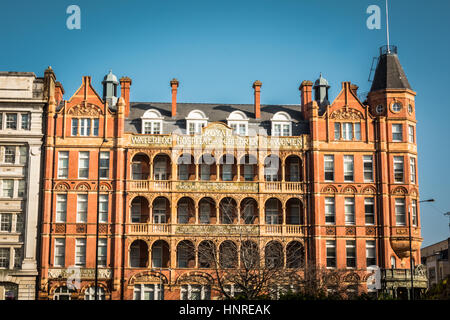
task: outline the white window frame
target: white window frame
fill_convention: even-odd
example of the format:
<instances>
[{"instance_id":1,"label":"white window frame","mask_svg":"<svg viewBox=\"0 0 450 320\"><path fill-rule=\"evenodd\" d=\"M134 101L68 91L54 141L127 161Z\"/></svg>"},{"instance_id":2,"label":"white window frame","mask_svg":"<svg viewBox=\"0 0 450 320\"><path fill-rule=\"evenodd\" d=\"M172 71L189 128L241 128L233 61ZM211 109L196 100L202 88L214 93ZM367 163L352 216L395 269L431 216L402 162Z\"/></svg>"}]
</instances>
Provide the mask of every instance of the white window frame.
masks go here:
<instances>
[{"instance_id":1,"label":"white window frame","mask_svg":"<svg viewBox=\"0 0 450 320\"><path fill-rule=\"evenodd\" d=\"M59 151L58 154L58 174L57 172L58 179L66 179L68 178L69 160L69 151Z\"/></svg>"},{"instance_id":2,"label":"white window frame","mask_svg":"<svg viewBox=\"0 0 450 320\"><path fill-rule=\"evenodd\" d=\"M82 267L86 266L86 238L77 238L75 242L75 266Z\"/></svg>"},{"instance_id":3,"label":"white window frame","mask_svg":"<svg viewBox=\"0 0 450 320\"><path fill-rule=\"evenodd\" d=\"M99 223L108 223L109 209L109 195L107 194L100 194L99 197Z\"/></svg>"},{"instance_id":4,"label":"white window frame","mask_svg":"<svg viewBox=\"0 0 450 320\"><path fill-rule=\"evenodd\" d=\"M375 265L377 264L376 245L376 241L374 240L366 240L366 266L368 267L371 265ZM374 259L375 263L367 263L369 262L368 260L370 259Z\"/></svg>"},{"instance_id":5,"label":"white window frame","mask_svg":"<svg viewBox=\"0 0 450 320\"><path fill-rule=\"evenodd\" d=\"M347 269L355 269L357 266L357 255L356 240L346 240L346 265ZM351 266L349 266L348 259L353 259L354 261L353 265ZM352 252L350 251L354 251L352 255L349 255L349 250L351 254Z\"/></svg>"},{"instance_id":6,"label":"white window frame","mask_svg":"<svg viewBox=\"0 0 450 320\"><path fill-rule=\"evenodd\" d=\"M186 285L181 285L180 290L180 300L194 300L192 298L194 290L199 292L200 294L200 300L210 300L211 298L211 289L209 285L191 284L184 284Z\"/></svg>"},{"instance_id":7,"label":"white window frame","mask_svg":"<svg viewBox=\"0 0 450 320\"><path fill-rule=\"evenodd\" d=\"M403 125L398 123L394 123L393 125L392 123L392 141L395 142L403 142Z\"/></svg>"},{"instance_id":8,"label":"white window frame","mask_svg":"<svg viewBox=\"0 0 450 320\"><path fill-rule=\"evenodd\" d=\"M154 283L156 284L135 284L133 290L133 300L164 300L164 286L162 283L158 284ZM149 292L149 299L145 299L145 294ZM153 299L150 299L150 293L153 293Z\"/></svg>"},{"instance_id":9,"label":"white window frame","mask_svg":"<svg viewBox=\"0 0 450 320\"><path fill-rule=\"evenodd\" d=\"M327 269L335 269L337 265L336 243L336 241L334 240L326 240L326 265ZM328 261L330 259L334 259L334 264L333 266L329 266ZM329 253L334 252L333 256Z\"/></svg>"},{"instance_id":10,"label":"white window frame","mask_svg":"<svg viewBox=\"0 0 450 320\"><path fill-rule=\"evenodd\" d=\"M13 179L4 179L0 180L2 185L1 196L3 198L8 198L10 199L15 197L15 180ZM7 188L5 187L12 183L11 188Z\"/></svg>"},{"instance_id":11,"label":"white window frame","mask_svg":"<svg viewBox=\"0 0 450 320\"><path fill-rule=\"evenodd\" d=\"M395 198L395 216L396 226L406 226L407 217L406 214L406 202L405 198Z\"/></svg>"},{"instance_id":12,"label":"white window frame","mask_svg":"<svg viewBox=\"0 0 450 320\"><path fill-rule=\"evenodd\" d=\"M158 110L154 109L150 109L145 112L141 118L141 133L144 134L163 134L163 122L164 118ZM159 125L159 129L158 131L158 127Z\"/></svg>"},{"instance_id":13,"label":"white window frame","mask_svg":"<svg viewBox=\"0 0 450 320\"><path fill-rule=\"evenodd\" d=\"M101 267L106 267L107 265L107 245L108 239L106 238L99 238L98 241L98 266Z\"/></svg>"},{"instance_id":14,"label":"white window frame","mask_svg":"<svg viewBox=\"0 0 450 320\"><path fill-rule=\"evenodd\" d=\"M56 197L56 213L55 222L58 223L65 223L67 218L67 194L57 194Z\"/></svg>"},{"instance_id":15,"label":"white window frame","mask_svg":"<svg viewBox=\"0 0 450 320\"><path fill-rule=\"evenodd\" d=\"M280 111L276 113L275 113L273 117L271 119L271 135L274 136L292 136L292 120L289 114L285 112L281 111Z\"/></svg>"},{"instance_id":16,"label":"white window frame","mask_svg":"<svg viewBox=\"0 0 450 320\"><path fill-rule=\"evenodd\" d=\"M347 182L354 182L355 177L354 172L354 156L352 155L344 155L343 163L344 167L344 171L343 169L344 175L344 181ZM351 173L352 179L348 179L345 177L350 175Z\"/></svg>"},{"instance_id":17,"label":"white window frame","mask_svg":"<svg viewBox=\"0 0 450 320\"><path fill-rule=\"evenodd\" d=\"M408 128L408 141L411 143L415 143L415 134L414 136L415 127L413 125L409 125Z\"/></svg>"},{"instance_id":18,"label":"white window frame","mask_svg":"<svg viewBox=\"0 0 450 320\"><path fill-rule=\"evenodd\" d=\"M355 216L355 198L353 197L347 197L344 199L345 217L345 225L353 225L357 224L355 222L356 217Z\"/></svg>"},{"instance_id":19,"label":"white window frame","mask_svg":"<svg viewBox=\"0 0 450 320\"><path fill-rule=\"evenodd\" d=\"M325 224L330 225L335 225L336 221L335 201L335 198L333 197L326 197L325 200ZM332 217L332 219L326 219L329 218ZM326 221L328 220L334 220L332 221Z\"/></svg>"},{"instance_id":20,"label":"white window frame","mask_svg":"<svg viewBox=\"0 0 450 320\"><path fill-rule=\"evenodd\" d=\"M55 238L54 241L54 260L53 265L56 267L64 267L65 265L65 238Z\"/></svg>"},{"instance_id":21,"label":"white window frame","mask_svg":"<svg viewBox=\"0 0 450 320\"><path fill-rule=\"evenodd\" d=\"M373 155L364 155L363 158L363 168L364 182L373 182L374 180L373 159ZM370 173L370 178L367 178L367 177ZM369 165L367 164L370 164L370 168L369 170Z\"/></svg>"},{"instance_id":22,"label":"white window frame","mask_svg":"<svg viewBox=\"0 0 450 320\"><path fill-rule=\"evenodd\" d=\"M404 157L402 156L395 156L393 157L394 177L394 183L404 183L405 178L404 171ZM397 175L400 175L401 173L401 179L397 179Z\"/></svg>"},{"instance_id":23,"label":"white window frame","mask_svg":"<svg viewBox=\"0 0 450 320\"><path fill-rule=\"evenodd\" d=\"M233 129L233 133L237 135L246 136L248 135L248 117L241 111L233 111L229 116L227 119L227 125Z\"/></svg>"},{"instance_id":24,"label":"white window frame","mask_svg":"<svg viewBox=\"0 0 450 320\"><path fill-rule=\"evenodd\" d=\"M13 219L12 214L8 213L0 213L0 233L8 233L14 231L12 230L13 226Z\"/></svg>"},{"instance_id":25,"label":"white window frame","mask_svg":"<svg viewBox=\"0 0 450 320\"><path fill-rule=\"evenodd\" d=\"M100 179L109 179L110 163L110 152L108 151L101 151L100 154L100 163L99 171Z\"/></svg>"},{"instance_id":26,"label":"white window frame","mask_svg":"<svg viewBox=\"0 0 450 320\"><path fill-rule=\"evenodd\" d=\"M90 156L90 152L88 151L80 151L78 154L78 178L81 179L88 179L89 177L89 168ZM87 161L87 166L85 166L84 167L86 159Z\"/></svg>"},{"instance_id":27,"label":"white window frame","mask_svg":"<svg viewBox=\"0 0 450 320\"><path fill-rule=\"evenodd\" d=\"M77 207L76 222L79 223L87 223L88 203L88 194L78 194L77 197ZM84 208L85 205L85 210Z\"/></svg>"},{"instance_id":28,"label":"white window frame","mask_svg":"<svg viewBox=\"0 0 450 320\"><path fill-rule=\"evenodd\" d=\"M415 227L417 227L418 223L418 218L417 205L418 201L416 199L412 199L411 202L411 213L412 225Z\"/></svg>"},{"instance_id":29,"label":"white window frame","mask_svg":"<svg viewBox=\"0 0 450 320\"><path fill-rule=\"evenodd\" d=\"M95 300L95 286L91 286L85 290L84 299L85 300ZM105 300L105 289L101 287L97 287L97 290L98 300Z\"/></svg>"},{"instance_id":30,"label":"white window frame","mask_svg":"<svg viewBox=\"0 0 450 320\"><path fill-rule=\"evenodd\" d=\"M373 197L367 197L365 198L364 199L365 217L365 225L374 225L376 224L375 211L375 198ZM373 208L372 212L368 212L367 208L368 206L372 206ZM369 219L368 218L371 217L370 220L373 220L373 222L368 222Z\"/></svg>"},{"instance_id":31,"label":"white window frame","mask_svg":"<svg viewBox=\"0 0 450 320\"><path fill-rule=\"evenodd\" d=\"M416 158L412 157L410 159L410 181L412 184L416 184Z\"/></svg>"},{"instance_id":32,"label":"white window frame","mask_svg":"<svg viewBox=\"0 0 450 320\"><path fill-rule=\"evenodd\" d=\"M10 248L1 247L0 250L0 269L10 269L11 263L11 252Z\"/></svg>"},{"instance_id":33,"label":"white window frame","mask_svg":"<svg viewBox=\"0 0 450 320\"><path fill-rule=\"evenodd\" d=\"M189 135L201 134L202 130L202 128L207 126L209 118L207 118L204 112L200 110L196 109L189 112L188 116L185 118L186 122L186 133Z\"/></svg>"},{"instance_id":34,"label":"white window frame","mask_svg":"<svg viewBox=\"0 0 450 320\"><path fill-rule=\"evenodd\" d=\"M335 176L334 171L335 173L334 166L334 155L324 155L324 181L327 181L332 182L335 180ZM333 179L332 180L326 179L326 173L332 173L333 177ZM327 167L327 164L330 164L331 162L331 166L332 170L330 170L330 166L328 165Z\"/></svg>"}]
</instances>

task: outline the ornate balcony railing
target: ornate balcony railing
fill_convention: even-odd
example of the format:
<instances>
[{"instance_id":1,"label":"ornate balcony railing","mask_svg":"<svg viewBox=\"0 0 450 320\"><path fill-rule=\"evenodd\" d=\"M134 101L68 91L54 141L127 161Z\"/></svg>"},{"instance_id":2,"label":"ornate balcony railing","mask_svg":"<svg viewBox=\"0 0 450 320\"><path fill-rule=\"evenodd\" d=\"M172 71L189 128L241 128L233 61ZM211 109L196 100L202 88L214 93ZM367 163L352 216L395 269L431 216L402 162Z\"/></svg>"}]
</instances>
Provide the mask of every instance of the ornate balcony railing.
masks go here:
<instances>
[{"instance_id":1,"label":"ornate balcony railing","mask_svg":"<svg viewBox=\"0 0 450 320\"><path fill-rule=\"evenodd\" d=\"M127 180L127 190L130 191L146 192L163 191L184 192L188 191L206 192L204 191L220 192L222 191L244 193L271 192L302 192L302 188L303 182L260 182L238 181L194 181L190 180L180 181L150 180Z\"/></svg>"},{"instance_id":2,"label":"ornate balcony railing","mask_svg":"<svg viewBox=\"0 0 450 320\"><path fill-rule=\"evenodd\" d=\"M127 225L127 233L131 235L212 235L216 236L227 235L279 235L302 236L305 234L303 225L255 225L233 224L161 224L139 223L133 223Z\"/></svg>"}]
</instances>

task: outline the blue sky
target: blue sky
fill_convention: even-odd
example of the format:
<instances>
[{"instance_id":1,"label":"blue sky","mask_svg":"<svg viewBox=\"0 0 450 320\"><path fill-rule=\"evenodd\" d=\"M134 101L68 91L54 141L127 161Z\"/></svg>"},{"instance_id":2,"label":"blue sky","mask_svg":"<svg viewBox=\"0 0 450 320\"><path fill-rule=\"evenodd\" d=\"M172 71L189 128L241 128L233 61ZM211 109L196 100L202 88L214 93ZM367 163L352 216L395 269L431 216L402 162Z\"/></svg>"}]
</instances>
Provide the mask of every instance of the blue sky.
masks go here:
<instances>
[{"instance_id":1,"label":"blue sky","mask_svg":"<svg viewBox=\"0 0 450 320\"><path fill-rule=\"evenodd\" d=\"M131 95L132 101L170 101L169 81L175 76L180 82L178 102L252 103L252 82L257 79L263 82L261 100L262 104L299 104L298 86L302 80L315 80L321 71L331 84L330 94L333 99L341 87L341 81L351 81L359 85L361 93L369 91L368 75L373 57L378 56L378 48L386 42L384 21L381 30L369 30L366 26L366 8L374 3L381 7L384 20L384 0L308 0L230 0L226 1L208 0L161 0L139 1L85 0L29 1L2 1L0 8L0 71L33 71L40 77L48 65L52 66L66 91L66 98L70 97L79 86L83 75L91 75L96 88L101 92L101 80L110 68L118 76L128 75L133 81ZM418 124L419 176L421 199L436 198L436 204L422 204L421 212L424 246L449 237L448 220L441 211L450 211L449 127L450 111L447 94L449 83L450 66L448 33L450 29L450 2L439 0L418 1L390 0L391 43L399 46L399 57L413 89L418 93L416 103ZM66 25L66 9L71 3L81 7L81 30L67 30Z\"/></svg>"}]
</instances>

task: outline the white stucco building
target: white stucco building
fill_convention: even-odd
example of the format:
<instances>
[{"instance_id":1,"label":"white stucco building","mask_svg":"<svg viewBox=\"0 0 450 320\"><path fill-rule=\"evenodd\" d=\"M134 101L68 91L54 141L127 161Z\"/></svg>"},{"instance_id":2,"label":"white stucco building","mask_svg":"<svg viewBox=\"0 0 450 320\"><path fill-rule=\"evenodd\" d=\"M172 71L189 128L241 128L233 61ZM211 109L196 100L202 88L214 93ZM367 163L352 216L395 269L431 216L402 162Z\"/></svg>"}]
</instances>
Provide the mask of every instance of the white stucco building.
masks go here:
<instances>
[{"instance_id":1,"label":"white stucco building","mask_svg":"<svg viewBox=\"0 0 450 320\"><path fill-rule=\"evenodd\" d=\"M39 197L41 178L41 149L43 137L43 111L46 104L44 96L44 79L36 77L34 73L26 72L0 72L0 300L9 299L29 300L35 298L37 270L37 256Z\"/></svg>"}]
</instances>

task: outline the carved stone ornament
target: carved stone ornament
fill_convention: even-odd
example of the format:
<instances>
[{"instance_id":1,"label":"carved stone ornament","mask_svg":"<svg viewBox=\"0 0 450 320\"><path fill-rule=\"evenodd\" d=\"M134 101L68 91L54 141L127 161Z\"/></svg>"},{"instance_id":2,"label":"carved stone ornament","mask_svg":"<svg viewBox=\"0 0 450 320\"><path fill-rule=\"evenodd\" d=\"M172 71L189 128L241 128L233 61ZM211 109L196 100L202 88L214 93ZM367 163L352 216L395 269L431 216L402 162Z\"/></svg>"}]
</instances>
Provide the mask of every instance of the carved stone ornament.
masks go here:
<instances>
[{"instance_id":1,"label":"carved stone ornament","mask_svg":"<svg viewBox=\"0 0 450 320\"><path fill-rule=\"evenodd\" d=\"M397 195L407 195L408 193L408 191L403 187L399 187L395 188L392 192L392 194Z\"/></svg>"},{"instance_id":2,"label":"carved stone ornament","mask_svg":"<svg viewBox=\"0 0 450 320\"><path fill-rule=\"evenodd\" d=\"M375 194L376 192L376 191L373 187L369 186L368 186L366 187L362 190L363 195L364 194Z\"/></svg>"},{"instance_id":3,"label":"carved stone ornament","mask_svg":"<svg viewBox=\"0 0 450 320\"><path fill-rule=\"evenodd\" d=\"M103 114L101 110L98 106L90 104L84 104L80 105L77 105L73 107L68 110L68 114L74 116L96 117L98 117Z\"/></svg>"},{"instance_id":4,"label":"carved stone ornament","mask_svg":"<svg viewBox=\"0 0 450 320\"><path fill-rule=\"evenodd\" d=\"M69 184L65 183L60 183L55 186L55 190L62 191L70 190L70 188Z\"/></svg>"},{"instance_id":5,"label":"carved stone ornament","mask_svg":"<svg viewBox=\"0 0 450 320\"><path fill-rule=\"evenodd\" d=\"M336 193L338 192L336 188L333 186L330 185L325 187L322 189L323 194L324 193Z\"/></svg>"},{"instance_id":6,"label":"carved stone ornament","mask_svg":"<svg viewBox=\"0 0 450 320\"><path fill-rule=\"evenodd\" d=\"M346 110L345 109L341 109L335 111L331 114L330 119L341 120L353 120L358 121L364 119L362 113L354 109L350 109Z\"/></svg>"},{"instance_id":7,"label":"carved stone ornament","mask_svg":"<svg viewBox=\"0 0 450 320\"><path fill-rule=\"evenodd\" d=\"M86 191L90 190L90 186L86 183L82 183L78 184L76 188L77 190Z\"/></svg>"}]
</instances>

